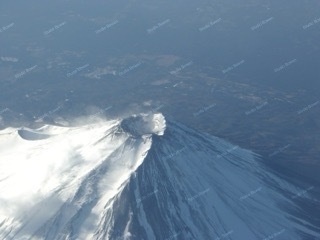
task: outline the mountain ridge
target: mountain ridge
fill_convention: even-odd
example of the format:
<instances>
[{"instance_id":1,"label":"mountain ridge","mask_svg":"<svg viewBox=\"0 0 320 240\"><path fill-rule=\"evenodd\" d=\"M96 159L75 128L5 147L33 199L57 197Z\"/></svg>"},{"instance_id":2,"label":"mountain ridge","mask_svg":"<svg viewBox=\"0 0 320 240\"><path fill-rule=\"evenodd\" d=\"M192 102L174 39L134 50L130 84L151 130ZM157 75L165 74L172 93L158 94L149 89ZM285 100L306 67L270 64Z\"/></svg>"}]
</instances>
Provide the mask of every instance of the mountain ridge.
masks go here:
<instances>
[{"instance_id":1,"label":"mountain ridge","mask_svg":"<svg viewBox=\"0 0 320 240\"><path fill-rule=\"evenodd\" d=\"M319 219L311 219L306 216L307 211L298 204L300 200L315 203L308 191L302 197L297 194L303 190L284 179L264 166L258 155L213 136L198 132L172 120L167 120L160 114L141 114L122 119L99 122L73 127L43 126L37 130L23 129L23 136L28 136L21 140L21 129L8 129L0 132L0 149L4 149L0 163L4 167L0 173L0 187L2 194L0 200L0 235L1 239L66 239L182 239L273 239L313 239L319 236ZM44 138L34 137L37 132L48 137ZM13 148L7 148L13 143ZM22 184L23 189L16 184Z\"/></svg>"}]
</instances>

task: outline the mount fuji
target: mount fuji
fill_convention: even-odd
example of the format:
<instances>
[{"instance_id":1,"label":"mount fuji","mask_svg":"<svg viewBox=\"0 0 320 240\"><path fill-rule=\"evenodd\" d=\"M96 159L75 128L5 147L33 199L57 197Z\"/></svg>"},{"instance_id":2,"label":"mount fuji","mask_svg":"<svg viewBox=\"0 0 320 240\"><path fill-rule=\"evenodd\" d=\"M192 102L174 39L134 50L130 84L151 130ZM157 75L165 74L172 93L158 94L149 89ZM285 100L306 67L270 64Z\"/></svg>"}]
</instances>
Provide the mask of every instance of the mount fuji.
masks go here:
<instances>
[{"instance_id":1,"label":"mount fuji","mask_svg":"<svg viewBox=\"0 0 320 240\"><path fill-rule=\"evenodd\" d=\"M305 189L264 165L259 155L216 137L196 131L174 121L166 120L161 113L134 115L123 119L109 120L99 120L74 126L45 125L37 129L25 128L7 128L0 131L0 239L9 240L70 240L101 239L166 240L180 239L215 240L230 239L249 240L320 239L320 218L312 217L311 213L319 210L319 202Z\"/></svg>"}]
</instances>

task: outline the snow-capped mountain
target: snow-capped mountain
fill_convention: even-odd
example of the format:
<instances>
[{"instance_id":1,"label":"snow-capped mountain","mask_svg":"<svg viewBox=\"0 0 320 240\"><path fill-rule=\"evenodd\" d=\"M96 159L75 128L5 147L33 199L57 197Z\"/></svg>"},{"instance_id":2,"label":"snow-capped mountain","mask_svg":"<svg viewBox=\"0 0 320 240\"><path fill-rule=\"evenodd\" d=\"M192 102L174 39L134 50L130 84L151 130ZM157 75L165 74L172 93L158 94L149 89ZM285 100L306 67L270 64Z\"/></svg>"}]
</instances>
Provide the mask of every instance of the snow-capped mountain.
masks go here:
<instances>
[{"instance_id":1,"label":"snow-capped mountain","mask_svg":"<svg viewBox=\"0 0 320 240\"><path fill-rule=\"evenodd\" d=\"M297 187L266 168L255 154L218 138L197 132L173 121L166 121L162 114L141 114L122 119L97 121L74 127L66 127L46 125L38 129L17 128L8 128L0 131L0 239L44 239L48 240L95 239L135 239L139 240L166 239L200 239L208 240L237 239L315 239L320 238L319 219L312 219L298 203L302 199L312 206L319 203L305 190Z\"/></svg>"}]
</instances>

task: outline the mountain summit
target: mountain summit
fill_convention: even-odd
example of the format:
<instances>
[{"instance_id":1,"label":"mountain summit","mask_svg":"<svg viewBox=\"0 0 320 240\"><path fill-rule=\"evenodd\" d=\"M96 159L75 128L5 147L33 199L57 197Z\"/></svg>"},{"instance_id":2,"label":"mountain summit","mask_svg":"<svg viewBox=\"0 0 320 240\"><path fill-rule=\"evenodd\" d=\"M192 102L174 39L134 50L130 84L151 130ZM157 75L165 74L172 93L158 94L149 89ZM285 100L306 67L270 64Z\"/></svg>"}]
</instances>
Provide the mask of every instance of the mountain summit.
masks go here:
<instances>
[{"instance_id":1,"label":"mountain summit","mask_svg":"<svg viewBox=\"0 0 320 240\"><path fill-rule=\"evenodd\" d=\"M316 201L307 193L301 196L301 189L265 167L256 154L215 137L201 133L173 121L166 121L162 114L141 114L122 119L97 122L74 127L63 127L46 125L38 129L17 128L8 128L0 131L0 239L68 240L73 239L146 239L182 239L216 239L313 239L320 237L319 220L306 217L306 212L299 204L299 200L303 199L312 205Z\"/></svg>"}]
</instances>

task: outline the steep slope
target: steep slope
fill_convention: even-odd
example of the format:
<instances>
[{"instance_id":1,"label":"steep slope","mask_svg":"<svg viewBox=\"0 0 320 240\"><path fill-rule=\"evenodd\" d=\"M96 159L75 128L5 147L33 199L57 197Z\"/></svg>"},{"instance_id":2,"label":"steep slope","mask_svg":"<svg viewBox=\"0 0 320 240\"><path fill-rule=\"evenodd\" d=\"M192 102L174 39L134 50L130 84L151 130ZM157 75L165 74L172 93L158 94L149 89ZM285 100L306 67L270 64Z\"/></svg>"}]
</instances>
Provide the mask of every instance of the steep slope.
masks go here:
<instances>
[{"instance_id":1,"label":"steep slope","mask_svg":"<svg viewBox=\"0 0 320 240\"><path fill-rule=\"evenodd\" d=\"M204 134L198 133L180 124L168 121L166 132L163 137L154 136L152 147L143 163L117 198L113 206L106 210L104 215L108 217L101 220L97 239L104 239L107 230L112 239L205 239L262 239L266 240L275 239L320 239L319 201L310 196L308 190L302 189L290 183L271 170L266 168L255 154L217 138ZM305 209L301 207L301 202L308 205Z\"/></svg>"},{"instance_id":2,"label":"steep slope","mask_svg":"<svg viewBox=\"0 0 320 240\"><path fill-rule=\"evenodd\" d=\"M152 134L162 134L165 127L165 121L161 113L148 118L148 116L132 117L125 120L104 121L79 127L68 128L53 126L45 126L37 130L25 129L6 129L0 132L0 239L69 239L69 236L76 239L92 239L99 216L106 203L110 202L120 192L131 175L143 161L152 143ZM133 138L130 133L134 131L144 134L137 138ZM122 125L126 127L127 132L123 130Z\"/></svg>"},{"instance_id":3,"label":"steep slope","mask_svg":"<svg viewBox=\"0 0 320 240\"><path fill-rule=\"evenodd\" d=\"M306 216L306 212L297 204L302 197L296 197L302 190L277 175L267 170L253 153L214 137L196 132L175 122L167 122L161 114L139 115L112 121L102 121L77 127L44 126L39 129L7 129L0 131L0 239L44 239L48 240L67 239L230 239L315 239L319 236L319 220ZM303 199L310 204L319 204L306 193Z\"/></svg>"}]
</instances>

